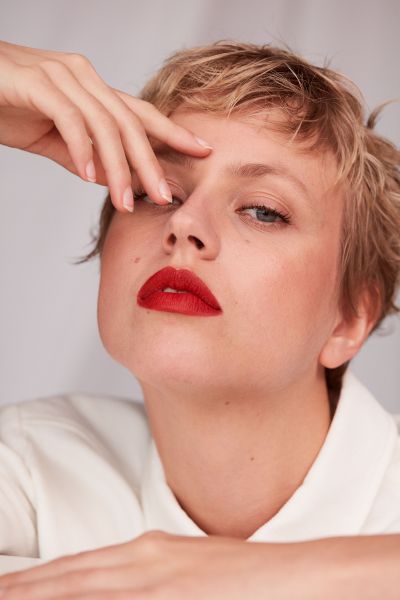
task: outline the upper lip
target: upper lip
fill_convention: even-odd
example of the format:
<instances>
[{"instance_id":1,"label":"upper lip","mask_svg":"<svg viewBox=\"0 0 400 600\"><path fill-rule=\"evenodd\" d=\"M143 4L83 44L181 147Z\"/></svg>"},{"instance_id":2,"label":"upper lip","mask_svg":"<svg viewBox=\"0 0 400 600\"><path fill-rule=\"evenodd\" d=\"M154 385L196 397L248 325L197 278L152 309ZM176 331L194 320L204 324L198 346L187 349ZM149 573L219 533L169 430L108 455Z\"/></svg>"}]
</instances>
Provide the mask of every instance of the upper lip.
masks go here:
<instances>
[{"instance_id":1,"label":"upper lip","mask_svg":"<svg viewBox=\"0 0 400 600\"><path fill-rule=\"evenodd\" d=\"M217 300L205 283L196 275L188 269L178 269L168 266L154 273L144 284L138 292L138 296L143 300L154 292L163 290L164 288L169 287L179 291L187 291L196 295L207 304L216 309L222 310Z\"/></svg>"}]
</instances>

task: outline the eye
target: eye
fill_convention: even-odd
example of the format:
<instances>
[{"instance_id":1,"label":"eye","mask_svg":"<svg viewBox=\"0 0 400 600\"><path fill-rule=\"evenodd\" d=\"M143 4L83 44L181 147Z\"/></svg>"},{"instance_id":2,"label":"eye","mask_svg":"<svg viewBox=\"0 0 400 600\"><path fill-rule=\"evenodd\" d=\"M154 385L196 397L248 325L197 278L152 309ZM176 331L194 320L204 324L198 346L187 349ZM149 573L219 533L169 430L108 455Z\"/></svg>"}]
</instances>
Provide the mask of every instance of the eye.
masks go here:
<instances>
[{"instance_id":1,"label":"eye","mask_svg":"<svg viewBox=\"0 0 400 600\"><path fill-rule=\"evenodd\" d=\"M239 212L250 211L254 211L255 216L250 216L250 219L262 225L278 225L281 223L288 224L291 222L290 215L265 205L249 205L240 207ZM143 189L134 190L134 198L135 202L142 201L153 207L158 209L162 208L166 208L166 206L157 204L151 201L147 193ZM175 196L173 196L173 201L177 200L181 204L181 200Z\"/></svg>"},{"instance_id":2,"label":"eye","mask_svg":"<svg viewBox=\"0 0 400 600\"><path fill-rule=\"evenodd\" d=\"M264 205L251 205L247 206L242 206L239 211L243 212L246 210L255 211L255 217L250 217L258 223L268 223L277 224L280 222L286 223L286 224L290 223L290 215L286 213L277 210ZM259 216L262 220L257 220Z\"/></svg>"}]
</instances>

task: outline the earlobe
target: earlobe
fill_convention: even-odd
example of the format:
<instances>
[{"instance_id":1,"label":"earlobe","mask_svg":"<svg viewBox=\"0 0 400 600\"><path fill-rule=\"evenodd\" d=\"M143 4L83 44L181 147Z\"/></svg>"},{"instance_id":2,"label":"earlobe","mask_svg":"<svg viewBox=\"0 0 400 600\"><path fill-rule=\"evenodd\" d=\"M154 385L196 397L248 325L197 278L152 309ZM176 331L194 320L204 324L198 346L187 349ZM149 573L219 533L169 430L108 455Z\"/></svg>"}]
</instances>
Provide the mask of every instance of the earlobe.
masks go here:
<instances>
[{"instance_id":1,"label":"earlobe","mask_svg":"<svg viewBox=\"0 0 400 600\"><path fill-rule=\"evenodd\" d=\"M339 309L333 330L323 347L319 358L320 364L327 368L333 369L352 359L362 347L374 325L378 317L377 315L379 304L376 300L377 296L366 289L360 295L360 299L357 309L358 315L344 316Z\"/></svg>"},{"instance_id":2,"label":"earlobe","mask_svg":"<svg viewBox=\"0 0 400 600\"><path fill-rule=\"evenodd\" d=\"M352 359L361 347L363 342L357 344L355 340L343 335L332 333L323 348L320 354L320 364L327 368L334 369L347 361Z\"/></svg>"}]
</instances>

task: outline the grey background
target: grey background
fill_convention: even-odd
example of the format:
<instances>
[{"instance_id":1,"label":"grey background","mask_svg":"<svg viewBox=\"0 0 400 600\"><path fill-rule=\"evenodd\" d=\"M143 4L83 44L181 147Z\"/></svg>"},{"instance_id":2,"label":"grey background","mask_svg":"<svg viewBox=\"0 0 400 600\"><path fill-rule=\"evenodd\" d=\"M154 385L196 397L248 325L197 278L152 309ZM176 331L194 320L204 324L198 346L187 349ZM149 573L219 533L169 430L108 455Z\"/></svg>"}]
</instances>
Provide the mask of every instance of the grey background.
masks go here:
<instances>
[{"instance_id":1,"label":"grey background","mask_svg":"<svg viewBox=\"0 0 400 600\"><path fill-rule=\"evenodd\" d=\"M329 58L331 66L345 73L359 85L370 109L384 100L400 96L400 71L398 67L400 4L397 0L335 0L249 0L245 2L222 0L81 1L61 0L0 0L0 39L37 48L82 53L89 58L102 78L112 86L135 94L168 55L178 49L227 38L259 43L283 42L320 65ZM0 147L1 220L0 227L0 403L16 402L63 392L79 391L142 398L140 387L132 375L109 357L101 344L97 330L96 311L99 267L97 261L76 267L71 261L89 250L90 231L96 224L106 188L85 182L47 159L7 147ZM352 363L352 370L391 412L400 412L400 317L390 317L386 322L382 333L373 335ZM384 112L377 129L400 145L400 106L391 104Z\"/></svg>"}]
</instances>

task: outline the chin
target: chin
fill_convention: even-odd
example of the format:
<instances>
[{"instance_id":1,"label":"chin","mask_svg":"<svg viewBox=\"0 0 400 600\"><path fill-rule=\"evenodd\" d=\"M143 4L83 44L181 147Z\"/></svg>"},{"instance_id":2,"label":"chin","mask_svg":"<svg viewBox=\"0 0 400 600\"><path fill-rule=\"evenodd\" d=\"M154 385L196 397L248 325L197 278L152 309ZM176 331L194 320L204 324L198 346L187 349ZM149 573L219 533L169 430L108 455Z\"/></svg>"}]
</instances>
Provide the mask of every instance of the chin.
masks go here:
<instances>
[{"instance_id":1,"label":"chin","mask_svg":"<svg viewBox=\"0 0 400 600\"><path fill-rule=\"evenodd\" d=\"M200 356L199 353L188 352L187 345L180 354L178 346L166 348L159 347L150 351L142 348L132 351L129 355L117 360L131 372L142 384L165 389L169 387L176 388L182 387L183 391L191 389L203 389L215 386L219 388L226 385L226 372L228 368L228 364L220 365L215 361L211 360L207 353Z\"/></svg>"}]
</instances>

